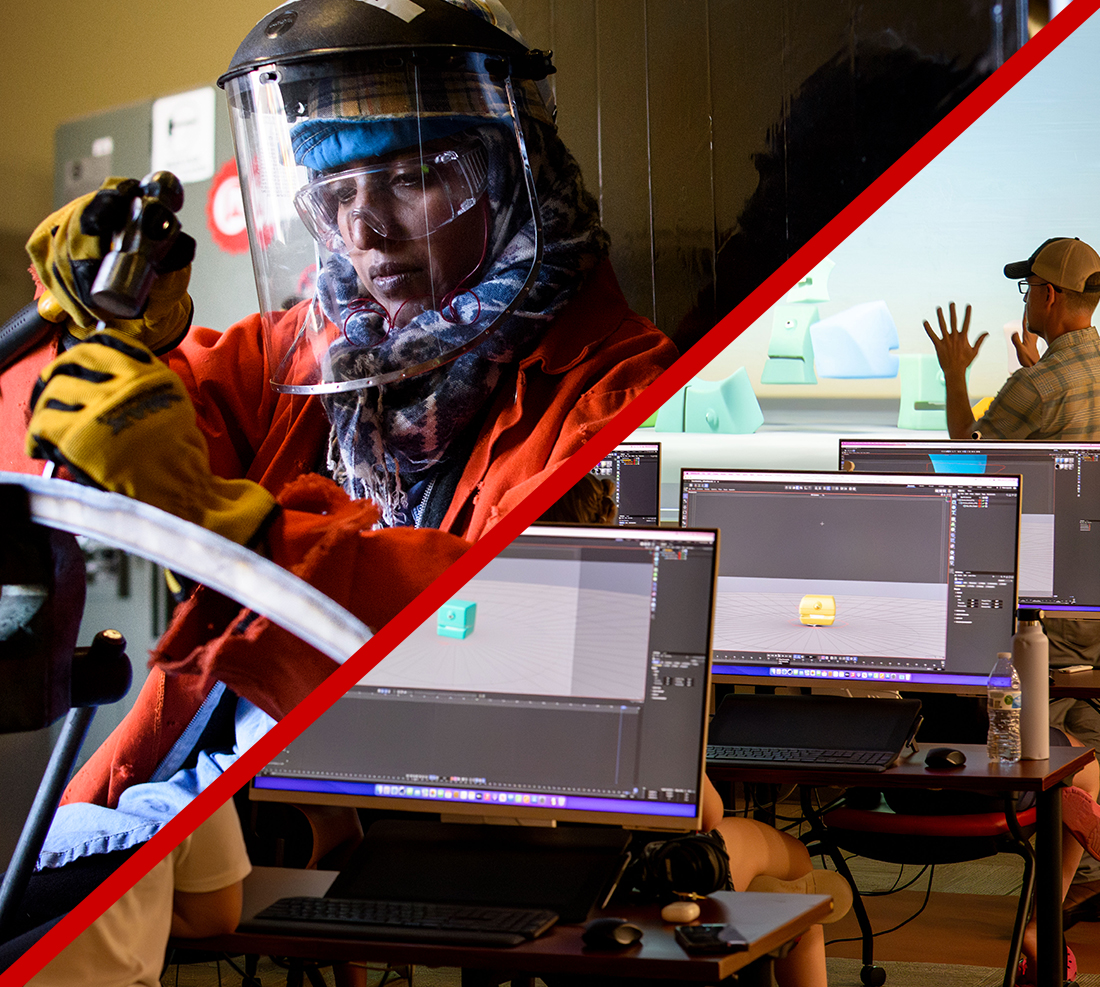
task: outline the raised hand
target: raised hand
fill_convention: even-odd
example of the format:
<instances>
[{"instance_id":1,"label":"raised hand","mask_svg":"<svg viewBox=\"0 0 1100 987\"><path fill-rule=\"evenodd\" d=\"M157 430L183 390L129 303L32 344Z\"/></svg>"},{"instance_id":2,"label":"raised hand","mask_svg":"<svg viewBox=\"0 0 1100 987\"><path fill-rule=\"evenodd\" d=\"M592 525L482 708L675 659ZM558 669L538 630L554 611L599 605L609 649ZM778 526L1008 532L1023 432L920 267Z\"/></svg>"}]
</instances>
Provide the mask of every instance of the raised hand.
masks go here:
<instances>
[{"instance_id":1,"label":"raised hand","mask_svg":"<svg viewBox=\"0 0 1100 987\"><path fill-rule=\"evenodd\" d=\"M953 373L964 374L976 357L989 333L982 333L972 345L968 339L968 332L972 310L969 304L965 308L962 326L958 328L955 302L950 302L949 307L950 327L945 318L942 307L937 307L937 314L940 330L939 336L926 319L922 325L933 344L940 365L946 377Z\"/></svg>"},{"instance_id":2,"label":"raised hand","mask_svg":"<svg viewBox=\"0 0 1100 987\"><path fill-rule=\"evenodd\" d=\"M1021 333L1013 333L1011 340L1021 366L1027 368L1035 365L1039 361L1038 342L1038 336L1028 330L1026 315L1021 319Z\"/></svg>"}]
</instances>

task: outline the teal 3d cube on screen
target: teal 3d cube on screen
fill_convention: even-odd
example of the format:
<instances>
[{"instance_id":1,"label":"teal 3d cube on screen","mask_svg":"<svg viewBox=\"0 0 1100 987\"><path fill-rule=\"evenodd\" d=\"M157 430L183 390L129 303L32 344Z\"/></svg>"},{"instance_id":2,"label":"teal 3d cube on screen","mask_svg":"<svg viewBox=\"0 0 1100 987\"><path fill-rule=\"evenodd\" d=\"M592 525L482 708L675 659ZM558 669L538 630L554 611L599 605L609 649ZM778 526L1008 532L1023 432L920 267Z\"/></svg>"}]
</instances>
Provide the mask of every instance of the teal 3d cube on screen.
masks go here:
<instances>
[{"instance_id":1,"label":"teal 3d cube on screen","mask_svg":"<svg viewBox=\"0 0 1100 987\"><path fill-rule=\"evenodd\" d=\"M474 630L477 606L475 602L456 600L452 600L438 611L437 618L437 635L460 640L467 638Z\"/></svg>"}]
</instances>

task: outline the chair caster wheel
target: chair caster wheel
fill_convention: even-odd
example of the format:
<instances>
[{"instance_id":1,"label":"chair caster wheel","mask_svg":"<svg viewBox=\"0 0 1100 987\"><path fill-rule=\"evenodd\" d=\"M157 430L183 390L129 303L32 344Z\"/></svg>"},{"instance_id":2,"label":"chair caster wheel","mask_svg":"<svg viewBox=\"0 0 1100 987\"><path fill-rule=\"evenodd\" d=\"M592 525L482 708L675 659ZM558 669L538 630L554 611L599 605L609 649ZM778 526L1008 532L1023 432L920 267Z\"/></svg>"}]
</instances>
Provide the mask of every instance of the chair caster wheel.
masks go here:
<instances>
[{"instance_id":1,"label":"chair caster wheel","mask_svg":"<svg viewBox=\"0 0 1100 987\"><path fill-rule=\"evenodd\" d=\"M861 968L860 975L861 983L867 987L882 987L886 980L886 972L883 968L871 965L866 965Z\"/></svg>"}]
</instances>

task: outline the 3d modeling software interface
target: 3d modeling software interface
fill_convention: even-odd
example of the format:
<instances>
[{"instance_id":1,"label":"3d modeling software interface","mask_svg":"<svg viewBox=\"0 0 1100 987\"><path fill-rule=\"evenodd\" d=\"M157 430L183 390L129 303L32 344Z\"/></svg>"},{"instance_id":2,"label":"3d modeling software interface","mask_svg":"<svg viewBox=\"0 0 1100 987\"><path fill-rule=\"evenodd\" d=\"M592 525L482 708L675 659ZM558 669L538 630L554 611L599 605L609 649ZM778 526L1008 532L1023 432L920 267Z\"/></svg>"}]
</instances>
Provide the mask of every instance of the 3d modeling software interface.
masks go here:
<instances>
[{"instance_id":1,"label":"3d modeling software interface","mask_svg":"<svg viewBox=\"0 0 1100 987\"><path fill-rule=\"evenodd\" d=\"M722 543L715 611L714 674L762 676L774 685L780 678L885 684L896 689L919 683L984 684L996 653L1008 646L1014 620L1019 478L685 470L682 475L682 521L685 526L718 526Z\"/></svg>"},{"instance_id":2,"label":"3d modeling software interface","mask_svg":"<svg viewBox=\"0 0 1100 987\"><path fill-rule=\"evenodd\" d=\"M708 679L708 661L717 537L715 532L571 527L529 529L461 589L433 620L424 623L291 744L255 781L257 796L307 792L337 800L382 799L423 811L476 811L487 807L579 819L626 813L690 822L697 812Z\"/></svg>"},{"instance_id":3,"label":"3d modeling software interface","mask_svg":"<svg viewBox=\"0 0 1100 987\"><path fill-rule=\"evenodd\" d=\"M1037 607L1057 615L1100 616L1100 567L1095 563L1100 551L1100 443L1083 443L989 440L962 442L873 440L840 440L840 468L851 471L922 472L933 474L966 473L1021 476L1021 516L1018 596L1020 605Z\"/></svg>"}]
</instances>

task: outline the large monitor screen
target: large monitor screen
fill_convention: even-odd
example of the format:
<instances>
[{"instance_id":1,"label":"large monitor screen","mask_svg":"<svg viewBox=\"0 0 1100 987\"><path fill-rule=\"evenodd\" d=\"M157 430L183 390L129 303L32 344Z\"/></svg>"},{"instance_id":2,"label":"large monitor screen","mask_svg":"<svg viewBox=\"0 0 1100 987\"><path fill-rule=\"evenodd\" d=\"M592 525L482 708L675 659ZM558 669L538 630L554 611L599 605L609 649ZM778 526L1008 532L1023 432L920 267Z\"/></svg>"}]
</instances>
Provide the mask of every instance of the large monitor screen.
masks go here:
<instances>
[{"instance_id":1,"label":"large monitor screen","mask_svg":"<svg viewBox=\"0 0 1100 987\"><path fill-rule=\"evenodd\" d=\"M717 546L715 531L533 526L524 533L318 719L253 780L253 798L340 804L452 814L583 821L688 831L699 827L709 684L709 654Z\"/></svg>"},{"instance_id":2,"label":"large monitor screen","mask_svg":"<svg viewBox=\"0 0 1100 987\"><path fill-rule=\"evenodd\" d=\"M932 686L962 691L983 688L998 652L1010 648L1014 621L1020 477L715 470L682 470L681 521L686 526L706 525L720 528L722 545L716 596L713 674L748 678L767 685L816 685L914 690Z\"/></svg>"},{"instance_id":3,"label":"large monitor screen","mask_svg":"<svg viewBox=\"0 0 1100 987\"><path fill-rule=\"evenodd\" d=\"M592 470L595 475L610 478L615 483L615 498L618 510L618 524L625 526L656 526L659 521L660 472L661 468L660 443L624 443L619 445Z\"/></svg>"},{"instance_id":4,"label":"large monitor screen","mask_svg":"<svg viewBox=\"0 0 1100 987\"><path fill-rule=\"evenodd\" d=\"M851 471L919 472L932 474L975 473L990 475L1019 474L1022 478L1018 594L1020 606L1038 607L1061 616L1100 617L1100 470L1100 443L1082 443L990 440L973 441L925 440L840 440L840 468Z\"/></svg>"}]
</instances>

